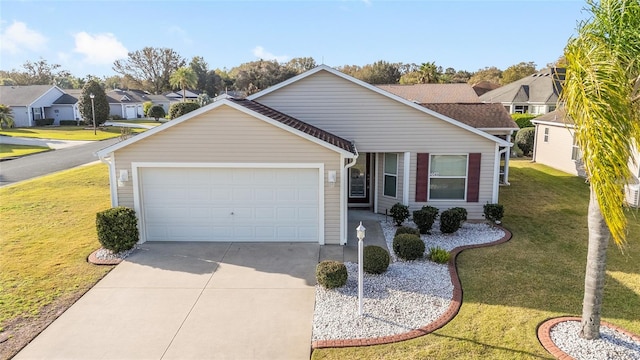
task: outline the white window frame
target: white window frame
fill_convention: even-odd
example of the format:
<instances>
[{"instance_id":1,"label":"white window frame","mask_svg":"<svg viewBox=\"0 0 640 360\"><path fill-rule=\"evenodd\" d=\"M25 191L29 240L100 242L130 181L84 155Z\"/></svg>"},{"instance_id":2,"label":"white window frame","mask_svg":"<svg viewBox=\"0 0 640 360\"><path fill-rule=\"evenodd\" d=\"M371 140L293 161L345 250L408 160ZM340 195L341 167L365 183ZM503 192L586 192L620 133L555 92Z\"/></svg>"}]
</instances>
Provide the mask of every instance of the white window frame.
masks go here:
<instances>
[{"instance_id":1,"label":"white window frame","mask_svg":"<svg viewBox=\"0 0 640 360\"><path fill-rule=\"evenodd\" d=\"M580 150L576 140L575 135L574 136L572 146L571 160L575 161L579 161L581 157Z\"/></svg>"},{"instance_id":2,"label":"white window frame","mask_svg":"<svg viewBox=\"0 0 640 360\"><path fill-rule=\"evenodd\" d=\"M392 198L397 198L398 189L398 171L399 163L398 165L399 158L398 153L384 153L383 162L383 196L389 197ZM386 172L386 167L387 155L395 155L396 159L396 165L395 174ZM388 195L385 193L386 189L386 186L387 176L394 177L395 181L395 188L394 195Z\"/></svg>"},{"instance_id":3,"label":"white window frame","mask_svg":"<svg viewBox=\"0 0 640 360\"><path fill-rule=\"evenodd\" d=\"M428 191L428 201L455 201L466 202L467 198L468 181L469 171L469 153L443 153L445 154L436 153L434 154L430 154L429 161L428 184L429 184ZM435 179L444 179L448 178L453 179L457 179L464 178L465 180L464 190L462 199L432 199L431 194L431 179ZM465 156L466 158L465 176L441 176L432 174L431 168L433 163L434 163L433 158L435 156Z\"/></svg>"},{"instance_id":4,"label":"white window frame","mask_svg":"<svg viewBox=\"0 0 640 360\"><path fill-rule=\"evenodd\" d=\"M524 114L529 113L529 106L527 105L514 105L514 113ZM519 108L521 109L518 109Z\"/></svg>"},{"instance_id":5,"label":"white window frame","mask_svg":"<svg viewBox=\"0 0 640 360\"><path fill-rule=\"evenodd\" d=\"M550 142L549 141L549 129L550 128L546 127L544 129L544 137L543 141L546 143Z\"/></svg>"}]
</instances>

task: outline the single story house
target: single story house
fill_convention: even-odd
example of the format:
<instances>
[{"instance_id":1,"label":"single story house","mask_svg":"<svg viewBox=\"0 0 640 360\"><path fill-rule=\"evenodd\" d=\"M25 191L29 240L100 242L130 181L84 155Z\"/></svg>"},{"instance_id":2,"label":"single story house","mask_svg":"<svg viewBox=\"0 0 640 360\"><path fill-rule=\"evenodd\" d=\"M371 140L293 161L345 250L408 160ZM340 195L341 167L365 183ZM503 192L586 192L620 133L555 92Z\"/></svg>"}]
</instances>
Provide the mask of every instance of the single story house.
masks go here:
<instances>
[{"instance_id":1,"label":"single story house","mask_svg":"<svg viewBox=\"0 0 640 360\"><path fill-rule=\"evenodd\" d=\"M64 91L56 86L48 85L31 85L29 86L0 86L0 103L4 104L10 107L13 111L15 127L30 127L36 125L35 120L48 118L61 119L61 115L58 108L52 108L53 103L59 98L65 94Z\"/></svg>"},{"instance_id":2,"label":"single story house","mask_svg":"<svg viewBox=\"0 0 640 360\"><path fill-rule=\"evenodd\" d=\"M547 68L529 76L500 87L494 90L488 91L480 95L480 100L487 103L501 103L510 114L516 113L545 114L556 109L558 98L562 88L566 73L566 69L562 68Z\"/></svg>"},{"instance_id":3,"label":"single story house","mask_svg":"<svg viewBox=\"0 0 640 360\"><path fill-rule=\"evenodd\" d=\"M298 241L322 244L347 244L347 208L365 207L377 213L387 213L395 203L402 203L415 210L427 204L443 210L453 207L466 207L470 219L482 219L483 204L499 202L500 157L513 145L506 140L349 76L325 65L322 65L243 99L227 98L219 100L141 134L98 151L97 156L109 166L112 205L135 208L138 218L142 241Z\"/></svg>"},{"instance_id":4,"label":"single story house","mask_svg":"<svg viewBox=\"0 0 640 360\"><path fill-rule=\"evenodd\" d=\"M535 126L535 139L533 155L533 161L534 161L577 176L586 177L580 150L575 140L574 124L569 118L565 116L565 111L561 108L554 111L530 120ZM640 207L640 152L636 149L634 155L629 161L630 170L633 176L630 185L626 187L626 195L627 203L635 207Z\"/></svg>"}]
</instances>

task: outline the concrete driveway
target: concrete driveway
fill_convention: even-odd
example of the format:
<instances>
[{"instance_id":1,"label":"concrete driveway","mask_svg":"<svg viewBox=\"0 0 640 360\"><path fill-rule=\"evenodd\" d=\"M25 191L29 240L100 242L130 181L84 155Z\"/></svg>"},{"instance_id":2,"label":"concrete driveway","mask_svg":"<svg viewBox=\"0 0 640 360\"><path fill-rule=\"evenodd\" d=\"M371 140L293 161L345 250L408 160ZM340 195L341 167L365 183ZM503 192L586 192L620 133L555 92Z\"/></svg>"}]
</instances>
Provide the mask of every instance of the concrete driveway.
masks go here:
<instances>
[{"instance_id":1,"label":"concrete driveway","mask_svg":"<svg viewBox=\"0 0 640 360\"><path fill-rule=\"evenodd\" d=\"M315 269L319 254L319 245L283 243L269 244L241 243L146 243L130 257L115 268L17 355L14 359L309 359L315 295Z\"/></svg>"}]
</instances>

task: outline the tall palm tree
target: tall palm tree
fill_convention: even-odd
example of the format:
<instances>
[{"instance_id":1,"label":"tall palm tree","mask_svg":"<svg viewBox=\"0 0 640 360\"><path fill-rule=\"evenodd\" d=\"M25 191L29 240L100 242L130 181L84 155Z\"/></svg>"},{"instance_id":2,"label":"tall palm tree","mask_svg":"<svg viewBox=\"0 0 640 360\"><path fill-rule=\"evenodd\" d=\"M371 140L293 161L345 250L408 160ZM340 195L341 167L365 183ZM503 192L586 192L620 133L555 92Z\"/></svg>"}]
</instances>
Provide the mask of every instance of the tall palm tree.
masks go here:
<instances>
[{"instance_id":1,"label":"tall palm tree","mask_svg":"<svg viewBox=\"0 0 640 360\"><path fill-rule=\"evenodd\" d=\"M439 83L440 74L439 70L435 62L428 62L426 63L422 63L418 71L419 77L419 82L424 84L429 83Z\"/></svg>"},{"instance_id":2,"label":"tall palm tree","mask_svg":"<svg viewBox=\"0 0 640 360\"><path fill-rule=\"evenodd\" d=\"M196 86L198 80L195 72L189 67L181 67L176 70L170 77L170 85L181 88L183 92L183 97L182 101L184 102L186 97L186 87L191 87L192 88Z\"/></svg>"},{"instance_id":3,"label":"tall palm tree","mask_svg":"<svg viewBox=\"0 0 640 360\"><path fill-rule=\"evenodd\" d=\"M627 222L624 211L624 185L631 175L628 165L634 144L640 146L640 0L586 0L592 17L578 26L577 36L569 40L565 53L567 64L567 74L561 98L566 107L566 112L575 123L575 135L581 150L590 185L590 202L588 210L588 221L589 237L581 331L580 336L586 339L596 339L600 337L600 319L604 287L607 244L611 238L620 246L624 246Z\"/></svg>"},{"instance_id":4,"label":"tall palm tree","mask_svg":"<svg viewBox=\"0 0 640 360\"><path fill-rule=\"evenodd\" d=\"M14 119L13 115L12 110L9 106L4 104L0 104L0 129L3 129L5 126L9 128L13 127L15 123L14 124Z\"/></svg>"}]
</instances>

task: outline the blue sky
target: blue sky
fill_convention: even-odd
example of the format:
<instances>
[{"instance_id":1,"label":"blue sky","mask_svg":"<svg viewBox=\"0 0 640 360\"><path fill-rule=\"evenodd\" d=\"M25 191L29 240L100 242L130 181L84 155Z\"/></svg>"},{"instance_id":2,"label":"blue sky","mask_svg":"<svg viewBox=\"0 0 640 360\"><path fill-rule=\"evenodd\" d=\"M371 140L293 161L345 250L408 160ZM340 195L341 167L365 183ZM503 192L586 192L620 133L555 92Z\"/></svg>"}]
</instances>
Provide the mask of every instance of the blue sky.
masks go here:
<instances>
[{"instance_id":1,"label":"blue sky","mask_svg":"<svg viewBox=\"0 0 640 360\"><path fill-rule=\"evenodd\" d=\"M113 75L112 64L117 58L126 58L127 53L147 46L172 48L188 60L195 56L203 56L211 68L231 68L242 63L262 58L286 61L292 58L310 56L318 62L332 66L369 64L379 60L408 63L434 62L439 66L471 71L490 66L503 69L523 61L534 61L540 69L558 58L579 21L587 16L583 10L586 2L577 0L445 1L336 0L314 1L293 0L287 1L188 1L131 0L127 1L29 1L3 0L0 4L0 70L18 69L27 59L33 61L43 58L81 77L88 74L100 76Z\"/></svg>"}]
</instances>

